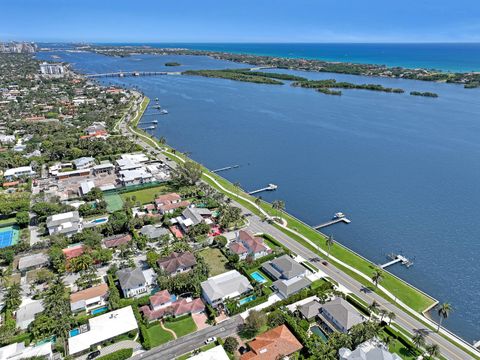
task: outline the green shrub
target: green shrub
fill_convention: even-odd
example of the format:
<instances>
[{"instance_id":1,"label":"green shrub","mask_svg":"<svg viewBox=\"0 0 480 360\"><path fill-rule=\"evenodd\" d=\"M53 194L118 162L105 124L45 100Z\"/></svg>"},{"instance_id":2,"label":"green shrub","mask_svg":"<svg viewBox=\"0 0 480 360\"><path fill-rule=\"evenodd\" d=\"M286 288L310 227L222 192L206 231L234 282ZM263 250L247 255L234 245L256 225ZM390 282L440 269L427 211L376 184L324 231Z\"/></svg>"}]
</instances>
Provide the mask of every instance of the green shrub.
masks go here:
<instances>
[{"instance_id":1,"label":"green shrub","mask_svg":"<svg viewBox=\"0 0 480 360\"><path fill-rule=\"evenodd\" d=\"M131 357L133 353L133 349L122 349L115 352L102 356L97 358L97 360L123 360L127 359Z\"/></svg>"}]
</instances>

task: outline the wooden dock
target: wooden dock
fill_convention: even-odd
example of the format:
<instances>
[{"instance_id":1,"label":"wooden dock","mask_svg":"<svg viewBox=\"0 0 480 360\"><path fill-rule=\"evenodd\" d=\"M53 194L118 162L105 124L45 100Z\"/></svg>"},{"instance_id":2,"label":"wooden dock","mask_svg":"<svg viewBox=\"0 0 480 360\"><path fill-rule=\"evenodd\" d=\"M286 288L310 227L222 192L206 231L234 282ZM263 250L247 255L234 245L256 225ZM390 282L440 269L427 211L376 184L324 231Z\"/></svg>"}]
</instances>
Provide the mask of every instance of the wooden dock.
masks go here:
<instances>
[{"instance_id":1,"label":"wooden dock","mask_svg":"<svg viewBox=\"0 0 480 360\"><path fill-rule=\"evenodd\" d=\"M277 185L273 184L269 184L268 186L260 189L258 189L247 193L250 195L251 195L262 192L267 191L273 191L277 189L278 187Z\"/></svg>"},{"instance_id":2,"label":"wooden dock","mask_svg":"<svg viewBox=\"0 0 480 360\"><path fill-rule=\"evenodd\" d=\"M352 223L350 222L352 221L345 217L340 217L324 223L312 227L317 230L342 222L346 224Z\"/></svg>"},{"instance_id":3,"label":"wooden dock","mask_svg":"<svg viewBox=\"0 0 480 360\"><path fill-rule=\"evenodd\" d=\"M229 166L213 170L211 172L215 173L225 171L232 169L239 168L239 165L231 165L233 166Z\"/></svg>"},{"instance_id":4,"label":"wooden dock","mask_svg":"<svg viewBox=\"0 0 480 360\"><path fill-rule=\"evenodd\" d=\"M384 269L397 263L400 263L408 268L413 265L413 264L414 263L404 256L399 254L390 254L388 257L392 260L382 265L380 265L380 268Z\"/></svg>"}]
</instances>

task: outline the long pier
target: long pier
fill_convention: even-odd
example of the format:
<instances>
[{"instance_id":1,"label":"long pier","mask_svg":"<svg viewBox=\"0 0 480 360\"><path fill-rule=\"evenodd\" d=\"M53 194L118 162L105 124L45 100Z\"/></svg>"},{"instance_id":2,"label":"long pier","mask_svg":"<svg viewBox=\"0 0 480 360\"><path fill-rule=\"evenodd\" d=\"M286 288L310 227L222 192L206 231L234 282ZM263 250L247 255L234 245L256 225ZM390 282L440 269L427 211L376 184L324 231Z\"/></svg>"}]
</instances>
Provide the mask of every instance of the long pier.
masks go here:
<instances>
[{"instance_id":1,"label":"long pier","mask_svg":"<svg viewBox=\"0 0 480 360\"><path fill-rule=\"evenodd\" d=\"M317 230L342 222L343 222L346 224L352 223L350 222L352 221L345 217L340 217L318 225L317 226L313 226L314 229Z\"/></svg>"},{"instance_id":2,"label":"long pier","mask_svg":"<svg viewBox=\"0 0 480 360\"><path fill-rule=\"evenodd\" d=\"M277 185L273 184L269 184L268 186L260 189L249 192L247 193L250 195L251 195L262 192L267 191L273 191L277 189L278 187Z\"/></svg>"},{"instance_id":3,"label":"long pier","mask_svg":"<svg viewBox=\"0 0 480 360\"><path fill-rule=\"evenodd\" d=\"M102 73L94 74L86 74L85 77L89 78L112 77L119 77L140 76L149 76L172 75L181 75L181 72L177 72L155 71L137 71L125 72L121 71L119 72Z\"/></svg>"},{"instance_id":4,"label":"long pier","mask_svg":"<svg viewBox=\"0 0 480 360\"><path fill-rule=\"evenodd\" d=\"M214 170L210 171L214 173L215 173L228 170L232 169L239 168L239 165L231 165L233 166L229 166L221 168Z\"/></svg>"},{"instance_id":5,"label":"long pier","mask_svg":"<svg viewBox=\"0 0 480 360\"><path fill-rule=\"evenodd\" d=\"M380 268L384 269L384 268L388 267L397 263L401 263L401 264L406 266L407 268L413 265L413 262L412 262L407 258L402 255L398 254L392 254L389 256L392 260L382 265L380 265Z\"/></svg>"}]
</instances>

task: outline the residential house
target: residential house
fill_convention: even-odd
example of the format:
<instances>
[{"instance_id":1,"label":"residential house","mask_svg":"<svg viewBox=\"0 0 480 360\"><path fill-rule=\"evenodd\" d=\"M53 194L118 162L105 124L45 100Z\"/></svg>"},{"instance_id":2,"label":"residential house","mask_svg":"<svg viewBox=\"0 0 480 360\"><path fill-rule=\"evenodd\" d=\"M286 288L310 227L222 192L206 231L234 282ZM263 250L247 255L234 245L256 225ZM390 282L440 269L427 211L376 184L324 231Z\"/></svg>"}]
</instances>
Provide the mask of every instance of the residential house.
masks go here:
<instances>
[{"instance_id":1,"label":"residential house","mask_svg":"<svg viewBox=\"0 0 480 360\"><path fill-rule=\"evenodd\" d=\"M252 236L248 231L240 230L237 237L234 241L230 242L228 246L231 252L237 254L241 260L245 260L247 256L251 256L255 260L271 253L272 251L264 242L263 238L257 237Z\"/></svg>"},{"instance_id":2,"label":"residential house","mask_svg":"<svg viewBox=\"0 0 480 360\"><path fill-rule=\"evenodd\" d=\"M82 255L84 252L84 248L83 244L73 244L66 248L62 249L63 254L64 254L67 261L67 262L72 259Z\"/></svg>"},{"instance_id":3,"label":"residential house","mask_svg":"<svg viewBox=\"0 0 480 360\"><path fill-rule=\"evenodd\" d=\"M298 310L303 317L307 320L311 320L315 318L319 313L322 306L319 301L313 300L309 302L298 306Z\"/></svg>"},{"instance_id":4,"label":"residential house","mask_svg":"<svg viewBox=\"0 0 480 360\"><path fill-rule=\"evenodd\" d=\"M182 212L182 216L177 217L175 219L181 227L184 232L188 232L189 228L201 223L205 223L209 225L213 224L212 219L211 221L212 213L210 210L205 208L189 207Z\"/></svg>"},{"instance_id":5,"label":"residential house","mask_svg":"<svg viewBox=\"0 0 480 360\"><path fill-rule=\"evenodd\" d=\"M25 304L22 304L16 312L15 316L16 322L17 327L23 330L27 329L30 323L34 321L36 314L43 312L44 308L43 304L41 300L33 300Z\"/></svg>"},{"instance_id":6,"label":"residential house","mask_svg":"<svg viewBox=\"0 0 480 360\"><path fill-rule=\"evenodd\" d=\"M111 236L110 236L104 239L103 241L103 245L107 248L115 248L120 246L125 245L131 242L132 238L133 237L129 234L119 234Z\"/></svg>"},{"instance_id":7,"label":"residential house","mask_svg":"<svg viewBox=\"0 0 480 360\"><path fill-rule=\"evenodd\" d=\"M5 170L3 174L4 178L8 181L11 181L16 178L28 177L32 177L36 174L33 170L31 166L25 166L21 167L13 168Z\"/></svg>"},{"instance_id":8,"label":"residential house","mask_svg":"<svg viewBox=\"0 0 480 360\"><path fill-rule=\"evenodd\" d=\"M318 317L322 322L321 324L323 329L328 332L334 332L336 331L346 333L355 325L362 323L367 319L362 315L349 303L344 299L339 297L322 305Z\"/></svg>"},{"instance_id":9,"label":"residential house","mask_svg":"<svg viewBox=\"0 0 480 360\"><path fill-rule=\"evenodd\" d=\"M79 232L82 230L82 219L79 215L79 211L73 211L65 213L57 214L47 217L46 221L46 225L49 231L49 235L60 234L70 236Z\"/></svg>"},{"instance_id":10,"label":"residential house","mask_svg":"<svg viewBox=\"0 0 480 360\"><path fill-rule=\"evenodd\" d=\"M16 360L27 359L35 359L53 360L52 342L46 342L42 344L27 346L26 347L23 341L19 343L14 343L0 348L0 359Z\"/></svg>"},{"instance_id":11,"label":"residential house","mask_svg":"<svg viewBox=\"0 0 480 360\"><path fill-rule=\"evenodd\" d=\"M28 271L39 268L43 267L49 264L49 257L47 254L43 253L38 253L36 254L35 254L24 256L19 259L18 266L18 270L23 274L24 274Z\"/></svg>"},{"instance_id":12,"label":"residential house","mask_svg":"<svg viewBox=\"0 0 480 360\"><path fill-rule=\"evenodd\" d=\"M242 275L236 270L232 270L212 277L201 283L202 295L203 299L209 304L213 306L217 306L223 303L226 299L238 297L253 290L253 288L246 277Z\"/></svg>"},{"instance_id":13,"label":"residential house","mask_svg":"<svg viewBox=\"0 0 480 360\"><path fill-rule=\"evenodd\" d=\"M149 225L145 225L139 230L140 234L145 235L149 241L157 240L161 238L162 236L166 235L171 236L171 233L165 228L161 226Z\"/></svg>"},{"instance_id":14,"label":"residential house","mask_svg":"<svg viewBox=\"0 0 480 360\"><path fill-rule=\"evenodd\" d=\"M100 164L93 166L92 170L94 175L105 173L111 174L114 170L114 165L108 161L102 161Z\"/></svg>"},{"instance_id":15,"label":"residential house","mask_svg":"<svg viewBox=\"0 0 480 360\"><path fill-rule=\"evenodd\" d=\"M84 130L84 131L86 135L91 135L96 133L99 131L104 131L106 130L106 126L104 122L94 122L89 126Z\"/></svg>"},{"instance_id":16,"label":"residential house","mask_svg":"<svg viewBox=\"0 0 480 360\"><path fill-rule=\"evenodd\" d=\"M353 351L347 348L341 348L339 351L339 359L342 360L400 360L402 359L399 355L388 352L388 347L378 339L374 338L365 342L361 344Z\"/></svg>"},{"instance_id":17,"label":"residential house","mask_svg":"<svg viewBox=\"0 0 480 360\"><path fill-rule=\"evenodd\" d=\"M91 180L86 180L88 181L81 182L80 185L80 196L84 196L90 192L95 186L94 182Z\"/></svg>"},{"instance_id":18,"label":"residential house","mask_svg":"<svg viewBox=\"0 0 480 360\"><path fill-rule=\"evenodd\" d=\"M129 268L125 269L119 270L115 273L118 279L122 290L124 298L129 298L137 296L142 295L148 292L147 282L143 273L141 269L130 269Z\"/></svg>"},{"instance_id":19,"label":"residential house","mask_svg":"<svg viewBox=\"0 0 480 360\"><path fill-rule=\"evenodd\" d=\"M102 284L83 290L70 294L70 306L72 312L89 311L102 306L105 306L108 295L109 289L107 284L103 283Z\"/></svg>"},{"instance_id":20,"label":"residential house","mask_svg":"<svg viewBox=\"0 0 480 360\"><path fill-rule=\"evenodd\" d=\"M95 160L93 157L82 157L72 161L72 162L77 170L82 170L90 168L96 165Z\"/></svg>"},{"instance_id":21,"label":"residential house","mask_svg":"<svg viewBox=\"0 0 480 360\"><path fill-rule=\"evenodd\" d=\"M171 295L167 290L163 290L150 297L150 301L149 305L141 306L140 311L149 322L158 320L168 316L173 316L175 317L187 314L201 313L205 310L205 306L201 299L197 298L196 299L188 298L177 299L175 295Z\"/></svg>"},{"instance_id":22,"label":"residential house","mask_svg":"<svg viewBox=\"0 0 480 360\"><path fill-rule=\"evenodd\" d=\"M159 268L163 270L166 274L170 275L174 275L188 271L194 267L197 262L194 255L190 252L185 252L181 253L173 252L169 256L162 258L157 261Z\"/></svg>"},{"instance_id":23,"label":"residential house","mask_svg":"<svg viewBox=\"0 0 480 360\"><path fill-rule=\"evenodd\" d=\"M177 209L183 207L187 207L191 202L181 200L181 196L176 193L169 193L160 196L155 199L155 204L160 214L166 214L173 213Z\"/></svg>"},{"instance_id":24,"label":"residential house","mask_svg":"<svg viewBox=\"0 0 480 360\"><path fill-rule=\"evenodd\" d=\"M130 186L143 184L153 182L153 176L143 168L131 170L123 170L119 172L120 176L120 180L122 181L123 186Z\"/></svg>"},{"instance_id":25,"label":"residential house","mask_svg":"<svg viewBox=\"0 0 480 360\"><path fill-rule=\"evenodd\" d=\"M287 297L298 292L304 288L308 287L312 282L306 277L307 273L307 269L287 255L282 256L262 264L262 270L264 271L276 281L272 284L283 297Z\"/></svg>"},{"instance_id":26,"label":"residential house","mask_svg":"<svg viewBox=\"0 0 480 360\"><path fill-rule=\"evenodd\" d=\"M138 329L137 322L131 306L129 306L115 310L99 316L88 319L87 331L82 332L81 333L68 338L68 349L69 355L76 356L79 354L87 352L91 348L96 345L101 344L120 335L125 334Z\"/></svg>"},{"instance_id":27,"label":"residential house","mask_svg":"<svg viewBox=\"0 0 480 360\"><path fill-rule=\"evenodd\" d=\"M302 349L303 347L296 337L291 332L286 325L281 325L259 335L252 341L248 343L249 351L240 356L240 360L276 360L290 355Z\"/></svg>"}]
</instances>

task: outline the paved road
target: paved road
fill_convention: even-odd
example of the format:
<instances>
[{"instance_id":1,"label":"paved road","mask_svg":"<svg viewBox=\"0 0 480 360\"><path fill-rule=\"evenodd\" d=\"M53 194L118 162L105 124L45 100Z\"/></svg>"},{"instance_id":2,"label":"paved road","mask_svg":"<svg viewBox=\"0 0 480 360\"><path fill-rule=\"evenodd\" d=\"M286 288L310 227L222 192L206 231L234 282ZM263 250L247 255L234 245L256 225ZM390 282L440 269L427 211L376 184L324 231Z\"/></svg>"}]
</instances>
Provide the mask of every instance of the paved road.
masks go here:
<instances>
[{"instance_id":1,"label":"paved road","mask_svg":"<svg viewBox=\"0 0 480 360\"><path fill-rule=\"evenodd\" d=\"M171 341L158 347L133 357L131 358L137 360L141 359L150 360L172 360L179 356L192 351L202 346L207 338L214 337L212 336L225 338L238 332L240 327L243 323L243 319L238 315L218 324L182 337L176 340Z\"/></svg>"},{"instance_id":2,"label":"paved road","mask_svg":"<svg viewBox=\"0 0 480 360\"><path fill-rule=\"evenodd\" d=\"M267 233L271 235L294 252L303 257L326 273L333 279L344 286L351 292L369 304L374 300L389 311L396 313L395 323L412 333L418 330L426 328L424 324L392 303L375 293L368 290L359 282L330 264L327 266L322 265L319 256L279 230L266 222L262 222L258 216L254 215L249 218L250 223L249 227L252 232ZM435 343L439 345L442 354L445 358L455 360L465 360L473 358L464 351L437 333L429 331L427 338L427 343ZM150 152L154 150L157 154L159 149L155 149L138 137L136 142ZM120 129L124 134L128 134L129 130L123 121L120 125ZM237 203L236 205L243 209L244 213L250 213L250 211ZM165 161L165 155L160 153L159 158Z\"/></svg>"}]
</instances>

